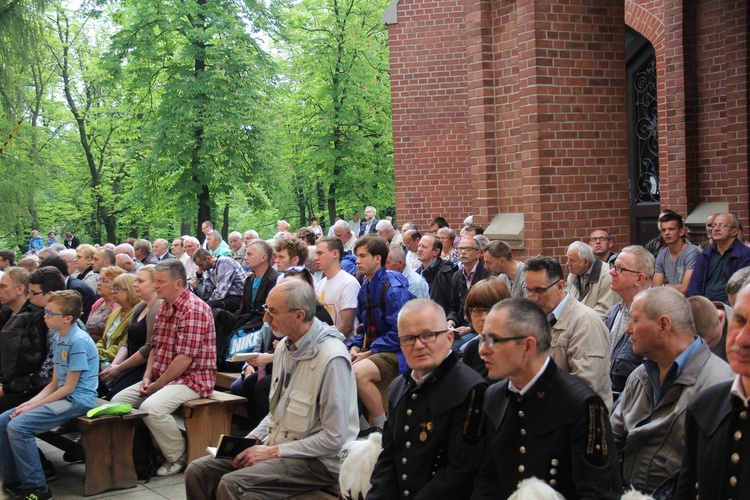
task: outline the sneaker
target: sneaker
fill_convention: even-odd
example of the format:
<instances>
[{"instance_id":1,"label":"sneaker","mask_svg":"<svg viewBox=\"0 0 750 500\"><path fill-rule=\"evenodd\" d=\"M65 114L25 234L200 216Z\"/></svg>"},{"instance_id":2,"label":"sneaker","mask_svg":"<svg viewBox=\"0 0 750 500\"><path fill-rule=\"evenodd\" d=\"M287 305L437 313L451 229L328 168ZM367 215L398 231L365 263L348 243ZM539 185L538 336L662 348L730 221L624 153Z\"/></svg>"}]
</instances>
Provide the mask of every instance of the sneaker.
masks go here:
<instances>
[{"instance_id":1,"label":"sneaker","mask_svg":"<svg viewBox=\"0 0 750 500\"><path fill-rule=\"evenodd\" d=\"M46 484L44 487L38 488L27 489L21 490L19 494L15 498L19 499L32 500L45 500L52 499L52 493L50 488Z\"/></svg>"},{"instance_id":2,"label":"sneaker","mask_svg":"<svg viewBox=\"0 0 750 500\"><path fill-rule=\"evenodd\" d=\"M20 494L22 490L20 481L19 482L11 483L5 485L4 489L4 493L6 494L8 498L15 498Z\"/></svg>"},{"instance_id":3,"label":"sneaker","mask_svg":"<svg viewBox=\"0 0 750 500\"><path fill-rule=\"evenodd\" d=\"M185 467L185 460L186 456L184 453L177 461L173 462L167 461L158 468L156 475L161 477L170 476L181 472Z\"/></svg>"}]
</instances>

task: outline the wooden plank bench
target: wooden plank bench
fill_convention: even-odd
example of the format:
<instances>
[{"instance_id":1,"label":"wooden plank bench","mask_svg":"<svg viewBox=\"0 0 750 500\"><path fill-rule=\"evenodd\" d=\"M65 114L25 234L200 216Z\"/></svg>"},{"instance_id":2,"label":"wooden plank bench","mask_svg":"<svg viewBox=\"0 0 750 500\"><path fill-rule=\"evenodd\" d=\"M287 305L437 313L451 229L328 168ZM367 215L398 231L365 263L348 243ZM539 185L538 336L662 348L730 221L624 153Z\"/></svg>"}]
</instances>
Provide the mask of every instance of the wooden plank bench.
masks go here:
<instances>
[{"instance_id":1,"label":"wooden plank bench","mask_svg":"<svg viewBox=\"0 0 750 500\"><path fill-rule=\"evenodd\" d=\"M216 378L215 387L222 390L229 391L230 387L233 382L241 377L241 374L238 372L216 372Z\"/></svg>"},{"instance_id":2,"label":"wooden plank bench","mask_svg":"<svg viewBox=\"0 0 750 500\"><path fill-rule=\"evenodd\" d=\"M60 449L85 457L84 495L89 496L113 489L132 488L137 486L137 478L133 461L133 441L135 426L148 413L133 409L130 414L118 416L107 416L92 418L82 416L65 423L65 432L79 432L81 436L80 441L74 441L62 434L49 431L37 437ZM105 400L97 399L97 405L109 403Z\"/></svg>"},{"instance_id":3,"label":"wooden plank bench","mask_svg":"<svg viewBox=\"0 0 750 500\"><path fill-rule=\"evenodd\" d=\"M210 397L191 400L182 404L175 414L183 417L187 441L187 464L198 458L207 455L206 447L217 445L220 434L231 434L232 415L236 405L246 402L246 398L218 391L214 391Z\"/></svg>"}]
</instances>

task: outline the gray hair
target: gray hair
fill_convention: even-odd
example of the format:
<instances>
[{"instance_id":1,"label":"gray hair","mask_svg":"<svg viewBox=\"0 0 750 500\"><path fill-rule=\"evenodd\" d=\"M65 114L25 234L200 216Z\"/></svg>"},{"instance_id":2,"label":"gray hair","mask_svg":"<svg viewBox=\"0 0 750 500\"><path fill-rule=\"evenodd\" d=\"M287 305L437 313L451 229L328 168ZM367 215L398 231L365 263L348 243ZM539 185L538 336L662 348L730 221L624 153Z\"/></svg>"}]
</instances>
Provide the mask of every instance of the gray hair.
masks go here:
<instances>
[{"instance_id":1,"label":"gray hair","mask_svg":"<svg viewBox=\"0 0 750 500\"><path fill-rule=\"evenodd\" d=\"M389 231L395 229L390 221L386 219L381 219L376 225L376 231L379 231L378 232L387 230Z\"/></svg>"},{"instance_id":2,"label":"gray hair","mask_svg":"<svg viewBox=\"0 0 750 500\"><path fill-rule=\"evenodd\" d=\"M184 243L188 242L188 241L197 246L200 246L200 242L196 237L188 235L186 235L182 237Z\"/></svg>"},{"instance_id":3,"label":"gray hair","mask_svg":"<svg viewBox=\"0 0 750 500\"><path fill-rule=\"evenodd\" d=\"M236 231L233 231L229 233L228 238L236 237L240 239L244 238L243 237L243 236L240 232Z\"/></svg>"},{"instance_id":4,"label":"gray hair","mask_svg":"<svg viewBox=\"0 0 750 500\"><path fill-rule=\"evenodd\" d=\"M128 243L122 243L116 247L115 250L115 254L119 253L128 255L129 257L134 258L135 254L133 246Z\"/></svg>"},{"instance_id":5,"label":"gray hair","mask_svg":"<svg viewBox=\"0 0 750 500\"><path fill-rule=\"evenodd\" d=\"M530 336L535 338L538 351L544 353L548 351L550 347L552 338L550 325L546 316L539 305L526 298L511 298L500 301L492 307L491 312L508 311L508 321L503 325L510 335L508 336L519 337Z\"/></svg>"},{"instance_id":6,"label":"gray hair","mask_svg":"<svg viewBox=\"0 0 750 500\"><path fill-rule=\"evenodd\" d=\"M337 227L342 230L346 233L351 232L351 227L348 222L347 222L343 220L338 220L338 221L334 223L334 227Z\"/></svg>"},{"instance_id":7,"label":"gray hair","mask_svg":"<svg viewBox=\"0 0 750 500\"><path fill-rule=\"evenodd\" d=\"M453 240L455 240L456 234L454 230L448 227L442 227L437 230L436 233L439 236L444 235Z\"/></svg>"},{"instance_id":8,"label":"gray hair","mask_svg":"<svg viewBox=\"0 0 750 500\"><path fill-rule=\"evenodd\" d=\"M435 302L429 299L413 299L406 302L402 307L398 315L398 324L400 324L402 319L405 315L413 314L427 309L431 309L433 314L430 316L436 319L441 326L447 324L445 312L441 306Z\"/></svg>"},{"instance_id":9,"label":"gray hair","mask_svg":"<svg viewBox=\"0 0 750 500\"><path fill-rule=\"evenodd\" d=\"M159 238L154 241L154 244L159 243L164 246L168 248L169 248L169 244L167 240L163 238Z\"/></svg>"},{"instance_id":10,"label":"gray hair","mask_svg":"<svg viewBox=\"0 0 750 500\"><path fill-rule=\"evenodd\" d=\"M150 242L148 240L144 239L137 239L134 245L133 244L134 250L139 250L147 254L151 253L152 251L152 246Z\"/></svg>"},{"instance_id":11,"label":"gray hair","mask_svg":"<svg viewBox=\"0 0 750 500\"><path fill-rule=\"evenodd\" d=\"M170 259L158 262L154 267L154 271L156 272L160 271L167 272L170 280L174 282L181 279L183 287L187 286L187 276L185 267L181 261L177 259Z\"/></svg>"},{"instance_id":12,"label":"gray hair","mask_svg":"<svg viewBox=\"0 0 750 500\"><path fill-rule=\"evenodd\" d=\"M726 289L727 295L735 295L739 293L739 292L748 281L750 277L750 267L745 267L738 270L734 273L732 275L727 282Z\"/></svg>"},{"instance_id":13,"label":"gray hair","mask_svg":"<svg viewBox=\"0 0 750 500\"><path fill-rule=\"evenodd\" d=\"M76 258L77 254L76 255L76 250L72 249L66 249L64 250L59 252L58 255L60 257L67 262L71 262Z\"/></svg>"},{"instance_id":14,"label":"gray hair","mask_svg":"<svg viewBox=\"0 0 750 500\"><path fill-rule=\"evenodd\" d=\"M581 241L575 241L568 246L568 251L575 250L578 254L579 259L588 261L589 266L595 262L595 257L593 252L593 248L589 245Z\"/></svg>"},{"instance_id":15,"label":"gray hair","mask_svg":"<svg viewBox=\"0 0 750 500\"><path fill-rule=\"evenodd\" d=\"M261 252L267 256L270 261L274 253L274 248L268 243L264 240L260 239L254 239L247 243L247 247L254 245L261 249Z\"/></svg>"},{"instance_id":16,"label":"gray hair","mask_svg":"<svg viewBox=\"0 0 750 500\"><path fill-rule=\"evenodd\" d=\"M24 290L28 289L29 276L30 272L22 267L12 266L5 269L5 274L9 276L15 287L23 284Z\"/></svg>"},{"instance_id":17,"label":"gray hair","mask_svg":"<svg viewBox=\"0 0 750 500\"><path fill-rule=\"evenodd\" d=\"M302 310L305 314L304 321L308 322L314 319L317 306L317 302L314 289L310 284L303 280L290 278L279 281L274 288L286 294L286 303L290 310Z\"/></svg>"},{"instance_id":18,"label":"gray hair","mask_svg":"<svg viewBox=\"0 0 750 500\"><path fill-rule=\"evenodd\" d=\"M707 339L711 333L716 331L720 326L718 315L718 311L715 305L705 297L701 296L694 296L687 299L692 311L695 329L697 334L702 338Z\"/></svg>"},{"instance_id":19,"label":"gray hair","mask_svg":"<svg viewBox=\"0 0 750 500\"><path fill-rule=\"evenodd\" d=\"M391 259L396 261L405 259L405 254L403 248L399 245L389 245L389 252Z\"/></svg>"},{"instance_id":20,"label":"gray hair","mask_svg":"<svg viewBox=\"0 0 750 500\"><path fill-rule=\"evenodd\" d=\"M53 251L58 252L59 252L67 248L61 243L53 243L53 244L48 247Z\"/></svg>"},{"instance_id":21,"label":"gray hair","mask_svg":"<svg viewBox=\"0 0 750 500\"><path fill-rule=\"evenodd\" d=\"M375 215L376 213L377 215L377 209L373 206L367 206L366 205L365 210L370 209L372 209Z\"/></svg>"},{"instance_id":22,"label":"gray hair","mask_svg":"<svg viewBox=\"0 0 750 500\"><path fill-rule=\"evenodd\" d=\"M211 236L220 242L223 241L222 237L219 231L215 230L211 230L208 234L207 232L207 236Z\"/></svg>"},{"instance_id":23,"label":"gray hair","mask_svg":"<svg viewBox=\"0 0 750 500\"><path fill-rule=\"evenodd\" d=\"M473 237L474 241L475 240L479 246L480 250L484 250L484 249L490 242L489 238L485 236L482 234L478 234Z\"/></svg>"},{"instance_id":24,"label":"gray hair","mask_svg":"<svg viewBox=\"0 0 750 500\"><path fill-rule=\"evenodd\" d=\"M253 239L259 239L259 235L257 231L253 230L248 230L244 233L243 237L249 233L252 240Z\"/></svg>"},{"instance_id":25,"label":"gray hair","mask_svg":"<svg viewBox=\"0 0 750 500\"><path fill-rule=\"evenodd\" d=\"M647 279L652 280L654 273L655 259L652 253L648 251L645 247L638 245L630 245L622 249L620 253L632 253L635 257L635 264L636 270L645 274Z\"/></svg>"},{"instance_id":26,"label":"gray hair","mask_svg":"<svg viewBox=\"0 0 750 500\"><path fill-rule=\"evenodd\" d=\"M657 287L647 289L640 292L634 297L634 301L638 299L642 299L642 310L645 316L651 320L656 320L661 316L665 315L669 317L671 321L673 329L679 333L689 333L692 337L696 331L692 310L688 301L682 293L671 287Z\"/></svg>"}]
</instances>

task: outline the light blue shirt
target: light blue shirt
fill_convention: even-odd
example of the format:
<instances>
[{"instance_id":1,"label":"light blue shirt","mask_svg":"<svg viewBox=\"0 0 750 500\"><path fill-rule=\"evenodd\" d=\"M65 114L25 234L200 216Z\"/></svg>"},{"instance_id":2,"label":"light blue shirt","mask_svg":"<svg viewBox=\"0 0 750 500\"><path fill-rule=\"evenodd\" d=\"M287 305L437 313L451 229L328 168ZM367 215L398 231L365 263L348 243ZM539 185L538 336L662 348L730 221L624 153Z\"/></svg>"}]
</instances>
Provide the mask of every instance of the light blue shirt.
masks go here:
<instances>
[{"instance_id":1,"label":"light blue shirt","mask_svg":"<svg viewBox=\"0 0 750 500\"><path fill-rule=\"evenodd\" d=\"M429 299L429 287L425 279L407 265L402 273L407 279L409 284L408 289L416 298Z\"/></svg>"},{"instance_id":2,"label":"light blue shirt","mask_svg":"<svg viewBox=\"0 0 750 500\"><path fill-rule=\"evenodd\" d=\"M63 339L57 331L53 335L53 358L58 379L58 388L64 385L70 371L81 371L78 383L72 394L67 397L89 408L96 406L96 400L98 384L98 378L99 360L96 346L88 333L74 325Z\"/></svg>"}]
</instances>

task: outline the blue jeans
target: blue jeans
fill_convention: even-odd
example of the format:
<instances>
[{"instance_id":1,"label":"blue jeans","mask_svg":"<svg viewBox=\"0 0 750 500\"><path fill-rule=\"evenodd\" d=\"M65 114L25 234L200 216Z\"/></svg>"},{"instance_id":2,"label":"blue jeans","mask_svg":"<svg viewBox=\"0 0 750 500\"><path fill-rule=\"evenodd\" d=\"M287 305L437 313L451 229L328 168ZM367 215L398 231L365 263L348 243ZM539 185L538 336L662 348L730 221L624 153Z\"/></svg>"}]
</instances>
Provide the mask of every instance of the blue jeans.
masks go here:
<instances>
[{"instance_id":1,"label":"blue jeans","mask_svg":"<svg viewBox=\"0 0 750 500\"><path fill-rule=\"evenodd\" d=\"M5 484L21 482L21 488L27 489L44 487L46 483L36 443L35 436L47 431L87 412L89 408L69 399L63 399L37 407L10 420L10 416L16 409L11 409L0 415L0 474Z\"/></svg>"}]
</instances>

